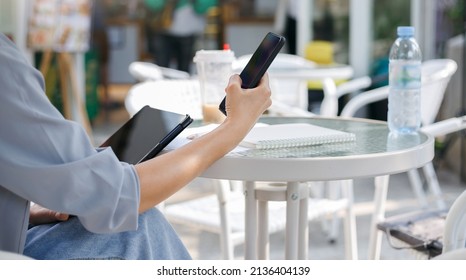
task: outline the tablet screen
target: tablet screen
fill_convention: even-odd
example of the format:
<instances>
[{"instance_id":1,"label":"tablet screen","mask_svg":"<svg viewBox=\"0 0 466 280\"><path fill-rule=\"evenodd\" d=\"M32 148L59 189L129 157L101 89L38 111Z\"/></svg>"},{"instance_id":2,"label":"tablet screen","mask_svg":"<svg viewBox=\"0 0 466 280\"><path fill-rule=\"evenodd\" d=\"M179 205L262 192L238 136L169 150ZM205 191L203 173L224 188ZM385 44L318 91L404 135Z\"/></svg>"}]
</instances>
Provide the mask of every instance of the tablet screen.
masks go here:
<instances>
[{"instance_id":1,"label":"tablet screen","mask_svg":"<svg viewBox=\"0 0 466 280\"><path fill-rule=\"evenodd\" d=\"M177 135L188 125L193 121L189 116L161 110L145 106L129 120L99 147L111 147L118 158L122 161L134 164L141 162L155 156Z\"/></svg>"}]
</instances>

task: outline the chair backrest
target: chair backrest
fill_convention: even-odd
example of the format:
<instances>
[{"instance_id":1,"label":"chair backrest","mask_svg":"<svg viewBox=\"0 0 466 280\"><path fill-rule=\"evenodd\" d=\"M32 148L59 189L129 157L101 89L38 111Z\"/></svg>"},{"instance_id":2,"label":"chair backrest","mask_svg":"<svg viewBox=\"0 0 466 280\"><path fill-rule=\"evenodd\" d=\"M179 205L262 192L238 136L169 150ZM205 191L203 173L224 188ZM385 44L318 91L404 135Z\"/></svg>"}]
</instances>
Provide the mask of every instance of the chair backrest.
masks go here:
<instances>
[{"instance_id":1,"label":"chair backrest","mask_svg":"<svg viewBox=\"0 0 466 280\"><path fill-rule=\"evenodd\" d=\"M422 77L421 100L421 122L423 126L431 124L434 122L437 115L445 94L446 88L451 78L458 68L456 62L450 59L434 59L423 62L422 67Z\"/></svg>"},{"instance_id":2,"label":"chair backrest","mask_svg":"<svg viewBox=\"0 0 466 280\"><path fill-rule=\"evenodd\" d=\"M270 79L270 85L272 92L272 98L286 105L297 107L307 110L307 78L300 76L287 75L286 78L279 75L279 72L283 73L283 71L297 71L315 68L316 64L298 55L279 53L270 66L268 71ZM249 54L238 57L233 64L233 71L236 73L240 73L253 54Z\"/></svg>"},{"instance_id":3,"label":"chair backrest","mask_svg":"<svg viewBox=\"0 0 466 280\"><path fill-rule=\"evenodd\" d=\"M139 81L158 80L162 80L163 78L162 70L156 65L148 62L141 62L137 61L130 63L130 64L128 68L129 72L133 77Z\"/></svg>"},{"instance_id":4,"label":"chair backrest","mask_svg":"<svg viewBox=\"0 0 466 280\"><path fill-rule=\"evenodd\" d=\"M270 70L276 69L301 67L306 68L312 68L317 67L315 63L297 55L283 53L279 53L270 66ZM232 66L235 73L240 73L246 65L252 56L252 54L247 54L239 57L233 62Z\"/></svg>"},{"instance_id":5,"label":"chair backrest","mask_svg":"<svg viewBox=\"0 0 466 280\"><path fill-rule=\"evenodd\" d=\"M450 59L435 59L422 62L422 75L421 98L421 123L423 127L431 124L434 122L437 115L445 93L446 88L452 76L457 71L457 66L456 62ZM342 111L341 116L354 116L358 109L370 103L388 98L389 88L387 85L367 92L362 93L352 98L345 106Z\"/></svg>"},{"instance_id":6,"label":"chair backrest","mask_svg":"<svg viewBox=\"0 0 466 280\"><path fill-rule=\"evenodd\" d=\"M144 106L148 105L154 108L170 111L182 114L188 114L194 119L202 119L202 114L199 81L194 79L189 79L185 80L167 80L149 81L137 84L131 87L125 100L125 106L131 117Z\"/></svg>"}]
</instances>

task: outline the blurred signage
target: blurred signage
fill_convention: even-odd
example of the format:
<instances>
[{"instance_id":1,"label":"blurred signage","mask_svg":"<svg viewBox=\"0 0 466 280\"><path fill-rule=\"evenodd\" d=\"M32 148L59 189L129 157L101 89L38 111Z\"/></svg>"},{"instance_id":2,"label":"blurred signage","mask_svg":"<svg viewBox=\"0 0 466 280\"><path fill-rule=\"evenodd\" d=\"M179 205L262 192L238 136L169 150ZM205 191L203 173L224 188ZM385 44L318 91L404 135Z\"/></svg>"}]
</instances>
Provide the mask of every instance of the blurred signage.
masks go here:
<instances>
[{"instance_id":1,"label":"blurred signage","mask_svg":"<svg viewBox=\"0 0 466 280\"><path fill-rule=\"evenodd\" d=\"M58 52L84 52L88 50L89 46L91 31L91 0L32 0L31 14L29 18L28 29L28 47L34 50L52 50Z\"/></svg>"}]
</instances>

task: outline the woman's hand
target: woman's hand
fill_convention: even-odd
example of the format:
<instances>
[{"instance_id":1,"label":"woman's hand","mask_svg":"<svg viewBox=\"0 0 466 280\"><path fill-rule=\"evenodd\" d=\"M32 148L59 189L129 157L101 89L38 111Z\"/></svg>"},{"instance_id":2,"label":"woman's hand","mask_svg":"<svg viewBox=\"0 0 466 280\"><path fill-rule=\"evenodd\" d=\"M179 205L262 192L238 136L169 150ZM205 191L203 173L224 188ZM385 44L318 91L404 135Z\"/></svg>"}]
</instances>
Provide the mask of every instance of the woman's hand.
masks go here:
<instances>
[{"instance_id":1,"label":"woman's hand","mask_svg":"<svg viewBox=\"0 0 466 280\"><path fill-rule=\"evenodd\" d=\"M219 126L212 131L193 140L189 143L173 151L158 156L135 166L140 182L140 212L146 211L170 196L203 172L217 160L235 148L247 134L262 114L272 104L268 76L266 73L257 87L252 89L242 89L240 75L233 75L230 79L226 91L227 95L226 104L227 117Z\"/></svg>"},{"instance_id":2,"label":"woman's hand","mask_svg":"<svg viewBox=\"0 0 466 280\"><path fill-rule=\"evenodd\" d=\"M227 119L247 126L250 128L254 125L257 120L272 103L271 98L271 90L269 86L269 78L267 73L265 73L258 86L252 89L241 89L241 79L239 75L233 75L230 79L229 83L226 89L227 95L226 103Z\"/></svg>"},{"instance_id":3,"label":"woman's hand","mask_svg":"<svg viewBox=\"0 0 466 280\"><path fill-rule=\"evenodd\" d=\"M32 224L36 225L50 223L63 221L67 221L69 219L69 215L67 214L54 211L48 209L41 206L37 204L31 204L30 210L30 214L29 223Z\"/></svg>"}]
</instances>

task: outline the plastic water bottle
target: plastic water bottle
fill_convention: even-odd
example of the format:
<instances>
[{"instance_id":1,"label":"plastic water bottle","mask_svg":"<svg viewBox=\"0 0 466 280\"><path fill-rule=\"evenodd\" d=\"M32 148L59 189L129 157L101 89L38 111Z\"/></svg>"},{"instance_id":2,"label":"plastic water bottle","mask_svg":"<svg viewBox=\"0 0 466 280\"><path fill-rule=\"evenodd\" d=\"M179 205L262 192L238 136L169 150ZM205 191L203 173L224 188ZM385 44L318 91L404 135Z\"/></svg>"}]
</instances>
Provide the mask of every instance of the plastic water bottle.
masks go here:
<instances>
[{"instance_id":1,"label":"plastic water bottle","mask_svg":"<svg viewBox=\"0 0 466 280\"><path fill-rule=\"evenodd\" d=\"M389 86L388 109L387 119L390 131L397 134L407 134L416 132L419 128L421 123L420 116L421 80L421 66L422 54L419 46L414 37L414 27L406 26L397 27L397 33L398 37L393 44L390 50L389 59Z\"/></svg>"}]
</instances>

